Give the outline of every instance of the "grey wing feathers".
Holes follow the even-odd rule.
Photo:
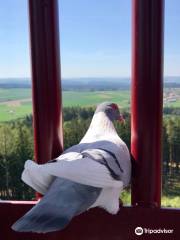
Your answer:
[[[63,229],[71,220],[74,216],[79,214],[87,210],[96,200],[101,192],[101,188],[97,188],[77,183],[61,178],[56,178],[50,187],[50,188],[46,194],[39,203],[35,206],[27,213],[14,224],[13,223],[12,229],[16,231],[23,232],[32,232],[43,233],[55,231]]]

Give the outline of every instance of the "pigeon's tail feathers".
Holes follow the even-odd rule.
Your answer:
[[[37,209],[33,208],[32,211],[29,212],[21,218],[14,224],[13,223],[12,228],[14,231],[21,232],[30,232],[43,233],[50,232],[63,229],[69,223],[72,218],[72,216],[64,215],[57,215],[57,213],[58,209],[52,206],[49,210],[49,213],[48,211],[44,209],[43,205],[37,207]],[[41,212],[40,216],[38,216],[38,212]],[[41,213],[46,212],[43,214]],[[50,211],[53,210],[55,211]]]
[[[12,229],[19,232],[31,232],[44,233],[56,231],[61,230],[66,227],[73,217],[85,211],[95,202],[99,195],[102,189],[76,183],[69,180],[62,179],[56,178],[50,187],[47,193],[40,202],[35,205],[32,209],[16,222],[12,225]]]

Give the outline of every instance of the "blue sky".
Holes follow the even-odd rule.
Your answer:
[[[131,70],[131,0],[59,0],[60,20],[61,54],[62,75],[64,78],[69,77],[119,77],[130,76]],[[27,0],[7,0],[1,1],[0,10],[0,77],[30,77],[30,67],[28,25]],[[180,76],[180,0],[166,0],[165,19],[165,59],[164,74],[170,76]]]

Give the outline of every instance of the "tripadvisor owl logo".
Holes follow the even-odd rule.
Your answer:
[[[148,228],[136,227],[135,230],[135,234],[141,236],[139,235],[146,234],[173,234],[174,230],[175,229],[167,229],[163,228],[153,229]]]
[[[141,227],[136,227],[135,230],[135,234],[138,235],[142,235],[143,233],[143,228]]]

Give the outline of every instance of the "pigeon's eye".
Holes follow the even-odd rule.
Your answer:
[[[118,106],[117,105],[113,103],[114,104],[109,105],[113,108],[111,109],[118,110]]]

